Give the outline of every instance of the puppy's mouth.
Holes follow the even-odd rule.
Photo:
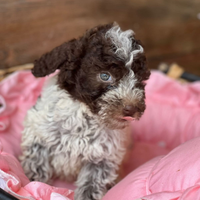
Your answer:
[[[122,123],[126,122],[126,123],[136,120],[136,118],[130,116],[126,116],[124,117],[120,117],[116,118],[118,122],[124,122]]]
[[[137,119],[135,118],[130,116],[127,116],[120,118],[126,121],[132,121]]]
[[[117,121],[126,123],[130,123],[130,122],[139,120],[141,116],[141,113],[137,113],[136,115],[132,116],[121,116],[117,118]]]

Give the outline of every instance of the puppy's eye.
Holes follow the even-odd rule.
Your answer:
[[[101,73],[100,76],[101,80],[106,81],[112,81],[112,76],[111,78],[110,74],[106,73]]]

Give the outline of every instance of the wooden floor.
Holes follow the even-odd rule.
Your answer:
[[[79,36],[87,29],[100,24],[116,21],[121,25],[123,29],[133,29],[136,33],[136,37],[140,39],[145,46],[146,51],[150,68],[157,68],[158,64],[162,62],[166,62],[171,63],[175,62],[182,66],[186,71],[196,74],[200,76],[200,18],[200,13],[200,0],[139,0],[80,0],[0,0],[0,68],[5,68],[17,65],[31,62],[42,54],[50,50],[63,42],[75,37]]]

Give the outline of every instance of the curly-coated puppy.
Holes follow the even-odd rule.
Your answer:
[[[59,73],[51,79],[44,88],[41,96],[38,100],[35,106],[30,109],[25,120],[22,141],[22,146],[23,154],[21,157],[21,162],[27,176],[32,180],[36,180],[47,182],[53,177],[64,178],[68,180],[73,180],[77,179],[76,183],[77,187],[75,191],[75,200],[100,200],[106,192],[114,183],[117,176],[116,172],[125,152],[123,144],[124,136],[123,130],[128,124],[128,119],[139,119],[145,110],[145,98],[144,85],[143,81],[148,79],[150,73],[146,66],[146,60],[143,48],[138,40],[134,39],[134,31],[128,30],[123,32],[117,24],[109,24],[96,27],[88,31],[81,37],[65,43],[57,47],[37,60],[32,71],[33,75],[37,77],[43,77],[52,73],[59,69]]]

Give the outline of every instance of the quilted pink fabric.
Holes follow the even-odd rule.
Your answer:
[[[137,199],[156,200],[189,200],[200,199],[200,182],[199,184],[200,158],[200,122],[200,82],[190,84],[182,85],[177,82],[170,79],[158,72],[154,71],[151,76],[146,88],[147,104],[147,108],[145,113],[140,121],[132,123],[134,146],[130,159],[126,167],[127,172],[133,171],[108,192],[102,200],[133,200]],[[20,140],[23,127],[22,123],[27,110],[36,102],[38,96],[40,95],[45,78],[39,79],[35,79],[28,70],[15,73],[0,83],[0,152],[0,187],[16,196],[20,199],[69,200],[73,200],[73,186],[56,180],[51,186],[38,182],[29,182],[16,158],[20,155]]]
[[[147,162],[135,170],[126,177],[107,193],[103,199],[104,200],[109,200],[113,199],[118,200],[170,200],[196,200],[200,199],[200,177],[199,173],[200,167],[200,136],[179,146],[173,150],[165,156],[160,156],[153,159]]]

